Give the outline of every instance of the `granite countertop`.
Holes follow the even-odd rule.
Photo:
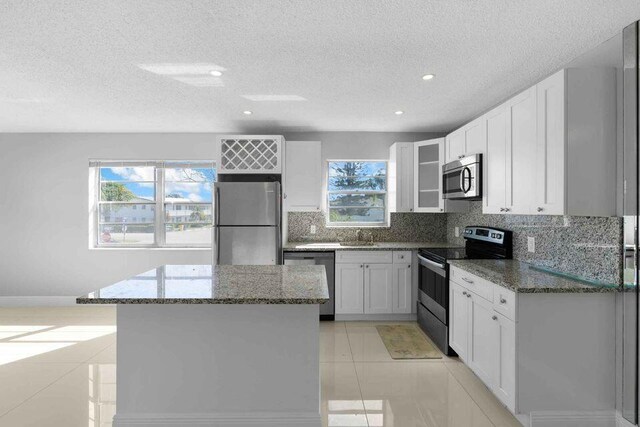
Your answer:
[[[585,280],[560,273],[550,272],[526,263],[515,260],[468,260],[450,260],[449,264],[487,280],[493,283],[519,293],[591,293],[614,292],[620,289],[618,285],[599,283]]]
[[[78,298],[76,302],[80,304],[321,304],[328,301],[329,295],[324,266],[296,265],[292,266],[276,265],[236,266],[226,265],[219,266],[205,265],[165,265],[146,272]]]
[[[371,246],[344,246],[337,242],[310,242],[289,242],[283,246],[284,251],[318,251],[357,250],[371,251],[380,250],[415,250],[421,248],[434,248],[453,247],[453,244],[445,242],[376,242]]]

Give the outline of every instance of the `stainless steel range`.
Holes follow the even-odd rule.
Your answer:
[[[457,355],[449,346],[448,339],[449,311],[449,269],[448,260],[461,259],[512,259],[512,231],[479,226],[469,226],[464,229],[463,236],[465,240],[465,247],[445,248],[423,248],[419,250],[418,259],[420,263],[419,270],[419,286],[417,308],[419,324],[424,331],[446,355]]]

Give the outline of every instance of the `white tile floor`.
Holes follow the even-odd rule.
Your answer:
[[[111,307],[74,307],[70,308],[0,308],[0,427],[109,427],[115,410],[115,310]],[[321,327],[321,360],[323,425],[333,427],[360,426],[383,427],[451,427],[520,426],[466,366],[454,359],[395,361],[391,359],[375,328],[375,322],[322,322]]]

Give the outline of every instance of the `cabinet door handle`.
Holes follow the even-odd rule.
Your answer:
[[[363,265],[360,265],[360,268],[363,268]]]
[[[505,212],[509,212],[510,210],[510,208],[505,208]]]
[[[495,315],[493,315],[492,318],[492,320],[497,321],[498,319],[499,318]]]
[[[411,265],[407,265],[407,268],[411,268]]]
[[[505,210],[505,208],[500,208],[500,212],[504,212]]]
[[[462,277],[462,280],[470,284],[473,284],[474,282],[474,281],[469,279],[465,277]]]
[[[467,295],[467,292],[465,291],[462,292],[463,295]]]
[[[544,209],[542,207],[538,207],[537,210],[537,212],[542,212]]]
[[[506,299],[501,297],[500,299],[500,303],[502,304],[506,304],[507,302],[507,300]]]
[[[469,292],[467,295],[467,298],[471,298],[471,294]]]
[[[367,268],[369,268],[369,265],[364,266]]]

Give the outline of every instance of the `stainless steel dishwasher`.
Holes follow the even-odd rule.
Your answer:
[[[334,320],[335,306],[334,290],[335,284],[335,275],[334,252],[284,252],[284,265],[324,265],[326,270],[329,293],[330,298],[328,302],[320,305],[320,320]]]

